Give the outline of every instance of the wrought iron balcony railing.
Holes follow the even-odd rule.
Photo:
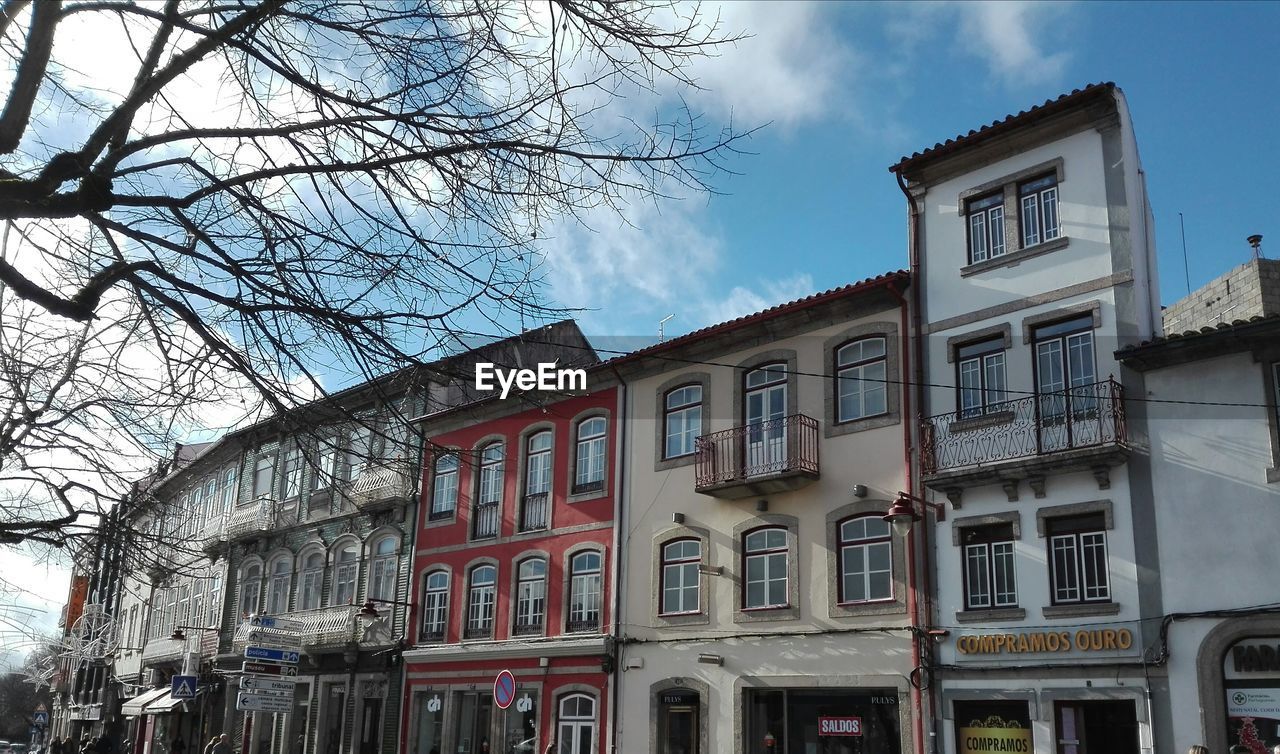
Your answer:
[[[441,643],[445,640],[445,631],[442,625],[437,627],[424,627],[419,633],[419,639],[420,643],[428,644]]]
[[[413,495],[413,482],[412,467],[406,461],[387,461],[366,466],[357,478],[351,483],[350,494],[355,505],[363,510],[381,507],[400,501],[408,501]]]
[[[519,636],[540,635],[543,631],[543,622],[541,618],[535,619],[517,620],[513,628],[513,634]]]
[[[571,620],[567,621],[566,630],[567,633],[585,633],[596,632],[600,630],[600,622],[598,618],[595,619],[581,620]]]
[[[498,532],[499,510],[498,501],[478,503],[473,507],[472,539],[482,539],[496,537]]]
[[[521,506],[520,531],[525,532],[547,529],[549,521],[549,494],[544,492],[525,495]]]
[[[714,494],[729,488],[742,488],[743,495],[730,493],[723,496],[733,497],[754,494],[754,485],[767,481],[779,481],[789,477],[816,479],[819,473],[819,433],[817,420],[801,413],[776,419],[748,424],[698,437],[695,443],[695,486],[698,492]]]
[[[930,475],[982,464],[1030,458],[1079,449],[1124,444],[1127,440],[1123,388],[1117,381],[1110,380],[1074,387],[1062,392],[1042,393],[999,403],[979,411],[947,413],[924,419],[922,429],[922,462],[924,474]]]
[[[475,626],[469,625],[464,628],[463,635],[463,639],[490,639],[493,635],[493,626],[490,624],[486,626]]]
[[[238,506],[229,512],[226,528],[226,535],[229,540],[250,537],[273,528],[277,525],[276,517],[277,503],[274,499],[266,496],[261,496],[243,505]]]

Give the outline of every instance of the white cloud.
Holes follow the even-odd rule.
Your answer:
[[[1052,82],[1062,75],[1069,57],[1066,52],[1050,52],[1043,38],[1049,26],[1061,13],[1062,6],[1050,3],[990,0],[985,2],[963,3],[956,6],[961,16],[960,35],[970,52],[985,60],[993,76],[1011,85],[1030,85]]]
[[[725,297],[707,302],[704,306],[707,318],[710,322],[720,322],[730,320],[809,295],[814,293],[814,281],[809,273],[801,273],[790,277],[772,281],[765,281],[762,285],[763,291],[758,291],[742,286],[734,286]]]

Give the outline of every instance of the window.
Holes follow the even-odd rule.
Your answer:
[[[184,498],[182,505],[182,514],[184,518],[184,539],[189,538],[194,535],[202,524],[204,510],[203,493],[202,489],[198,484],[190,493],[189,498]]]
[[[484,538],[496,536],[498,528],[499,510],[503,493],[504,448],[501,442],[492,442],[481,450],[479,488],[473,516],[473,538]]]
[[[302,492],[303,464],[301,449],[295,447],[289,450],[285,456],[283,474],[283,498],[288,499],[298,497]]]
[[[222,622],[222,579],[221,575],[215,575],[210,579],[210,583],[206,593],[206,615],[202,625],[212,627],[220,626]]]
[[[240,611],[243,616],[255,615],[258,611],[261,588],[261,565],[254,564],[246,567],[242,572],[241,582]]]
[[[664,430],[665,443],[663,457],[669,459],[688,455],[695,452],[695,440],[702,432],[702,385],[686,385],[667,392],[665,397]]]
[[[1088,427],[1073,426],[1082,420],[1097,421],[1098,395],[1091,314],[1035,329],[1035,366],[1040,427],[1040,444],[1043,451],[1060,450],[1079,442],[1078,433],[1084,429],[1086,442],[1092,442],[1097,430],[1090,432]]]
[[[1056,176],[1052,174],[1019,184],[1020,216],[1022,236],[1022,244],[1024,248],[1057,238],[1060,234],[1058,206],[1058,189]]]
[[[320,440],[316,465],[316,471],[313,481],[313,489],[317,490],[330,488],[334,483],[337,471],[337,463],[339,456],[336,438],[328,437]]]
[[[747,429],[743,463],[745,475],[773,473],[784,468],[788,460],[787,445],[787,366],[783,362],[766,365],[746,373],[744,380],[745,421]]]
[[[597,751],[596,740],[595,699],[582,694],[575,694],[564,697],[560,702],[556,736],[557,754],[593,754]]]
[[[965,609],[984,609],[1014,607],[1018,604],[1015,573],[1015,556],[1012,524],[995,525],[964,528],[962,532]]]
[[[369,579],[367,589],[367,596],[377,599],[390,600],[395,597],[397,576],[397,543],[395,537],[387,536],[378,540],[373,549],[373,555],[369,570]]]
[[[348,447],[346,460],[347,466],[347,480],[352,481],[356,480],[364,470],[371,456],[372,448],[372,431],[370,427],[362,425],[353,430]]]
[[[538,634],[542,632],[545,615],[546,599],[546,561],[540,558],[530,558],[521,562],[518,569],[517,594],[517,604],[514,631],[516,635]]]
[[[786,528],[770,527],[755,530],[744,535],[744,609],[780,608],[789,606],[787,575],[788,546]]]
[[[204,495],[206,514],[207,519],[213,519],[221,513],[220,504],[217,497],[217,477],[216,473],[206,480],[204,489],[205,489]]]
[[[606,420],[602,417],[593,417],[584,420],[578,424],[576,451],[575,457],[576,461],[575,479],[573,489],[574,493],[603,490],[606,448]]]
[[[271,495],[274,479],[274,457],[270,455],[259,457],[255,465],[253,487],[253,494],[254,498]]]
[[[1003,193],[996,193],[969,201],[967,209],[968,219],[969,261],[973,263],[981,262],[1005,254]]]
[[[447,621],[448,605],[449,575],[446,571],[438,570],[426,573],[423,603],[423,619],[421,635],[423,641],[444,641]]]
[[[270,578],[268,584],[266,613],[272,615],[278,615],[287,612],[291,578],[291,565],[288,559],[282,557],[273,561],[270,568]]]
[[[1280,362],[1272,364],[1272,381],[1274,393],[1274,404],[1277,421],[1280,424]]]
[[[959,347],[956,353],[959,408],[962,419],[1002,410],[1006,399],[1006,366],[1003,337],[992,339]]]
[[[549,493],[551,485],[551,463],[552,433],[548,430],[531,435],[526,442],[526,466],[525,493],[520,506],[519,531],[533,531],[547,528],[549,524]]]
[[[601,555],[595,551],[579,553],[573,556],[570,562],[570,599],[567,632],[594,631],[599,629],[601,616]]]
[[[234,505],[236,501],[236,490],[237,472],[235,466],[226,468],[223,475],[221,494],[221,510],[224,512],[229,511]]]
[[[492,636],[494,620],[496,571],[493,566],[477,566],[471,571],[468,601],[468,611],[466,629],[464,633],[465,638],[488,638]]]
[[[1110,600],[1108,566],[1104,514],[1098,513],[1048,520],[1047,525],[1051,574],[1052,600],[1054,604],[1063,604],[1087,602],[1105,602]]]
[[[432,501],[428,520],[438,520],[453,517],[456,508],[458,485],[458,475],[459,459],[457,455],[452,453],[445,453],[437,457],[433,482]]]
[[[187,625],[190,601],[190,584],[183,583],[177,590],[178,595],[174,617],[174,630],[179,625]]]
[[[700,580],[699,567],[701,563],[701,542],[694,539],[683,539],[664,544],[662,548],[660,579],[661,600],[660,613],[665,615],[687,613],[695,613],[700,611]]]
[[[870,515],[845,520],[838,525],[840,570],[839,600],[841,604],[893,599],[892,568],[892,535],[890,525],[877,515]]]
[[[359,568],[358,549],[354,542],[342,546],[337,552],[334,562],[334,574],[330,597],[330,605],[345,605],[354,603],[357,577]]]
[[[321,602],[324,562],[323,553],[314,552],[304,557],[299,592],[299,610],[313,610],[321,607]]]
[[[838,349],[836,357],[837,375],[837,421],[845,422],[887,413],[886,354],[886,340],[883,336],[858,340],[847,344]]]

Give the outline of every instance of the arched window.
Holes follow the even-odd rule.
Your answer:
[[[592,697],[582,694],[572,694],[562,698],[559,705],[558,726],[556,738],[559,754],[594,754],[596,750],[596,703]]]
[[[244,617],[258,613],[260,595],[262,586],[262,573],[261,566],[255,563],[245,567],[241,574],[240,612]]]
[[[221,511],[225,513],[235,505],[237,496],[237,470],[235,466],[229,466],[224,470],[223,475],[221,493]]]
[[[692,384],[674,388],[665,394],[664,423],[664,458],[674,458],[692,454],[695,449],[695,440],[702,432],[702,385]]]
[[[504,460],[505,456],[503,444],[498,440],[483,447],[480,453],[480,465],[479,488],[473,512],[472,535],[475,539],[496,537],[498,529],[499,513],[503,491]]]
[[[893,599],[892,574],[892,534],[890,525],[877,515],[870,515],[845,520],[839,524],[839,544],[840,574],[839,599],[841,603],[849,603]]]
[[[520,531],[532,531],[546,529],[549,525],[551,474],[551,452],[553,443],[551,431],[542,431],[534,434],[526,439],[526,449],[525,493],[520,504],[520,513],[518,522]]]
[[[398,557],[396,539],[392,536],[385,536],[378,540],[373,547],[369,573],[367,596],[377,599],[390,600],[394,598],[398,573],[397,564]]]
[[[313,610],[321,607],[321,601],[324,565],[324,554],[320,552],[312,552],[304,557],[299,590],[299,610]]]
[[[578,423],[575,459],[576,465],[573,489],[575,493],[603,490],[606,450],[606,439],[607,423],[604,417],[591,417]]]
[[[333,582],[330,594],[330,605],[345,605],[354,603],[359,567],[359,555],[357,546],[353,541],[341,546],[335,554]]]
[[[837,411],[837,422],[846,422],[887,413],[886,368],[886,339],[882,337],[872,337],[853,341],[842,346],[836,351]]]
[[[291,582],[291,572],[292,566],[289,558],[282,556],[272,561],[269,570],[269,577],[266,610],[267,614],[276,615],[287,612]]]
[[[592,550],[574,555],[570,562],[570,602],[567,632],[587,632],[599,630],[600,625],[602,596],[601,563],[601,554]]]
[[[495,600],[496,567],[483,565],[472,569],[469,580],[468,611],[466,629],[464,633],[465,638],[491,638],[493,633]]]
[[[443,570],[435,570],[426,574],[424,582],[423,611],[421,638],[423,642],[437,642],[444,641],[448,611],[449,573]]]
[[[789,555],[786,529],[779,527],[767,527],[748,532],[744,537],[743,557],[744,589],[744,609],[775,608],[788,606],[787,560]]]
[[[701,563],[701,541],[694,539],[680,539],[662,545],[661,562],[661,604],[660,613],[665,614],[695,613],[700,611],[700,584],[699,567]]]
[[[223,608],[222,601],[222,576],[218,574],[211,577],[206,594],[206,615],[201,626],[213,627],[221,625]]]
[[[517,575],[517,605],[514,629],[516,635],[540,634],[543,630],[546,601],[546,561],[540,558],[527,558],[519,564]]]
[[[429,520],[438,520],[453,517],[456,508],[458,485],[458,472],[459,460],[457,455],[452,453],[446,453],[438,456],[435,463],[435,471],[433,480],[432,501],[429,513]]]

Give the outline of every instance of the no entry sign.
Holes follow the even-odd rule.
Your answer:
[[[515,697],[516,684],[512,673],[508,670],[503,669],[497,676],[494,683],[494,700],[497,706],[501,709],[507,709],[512,703]]]

